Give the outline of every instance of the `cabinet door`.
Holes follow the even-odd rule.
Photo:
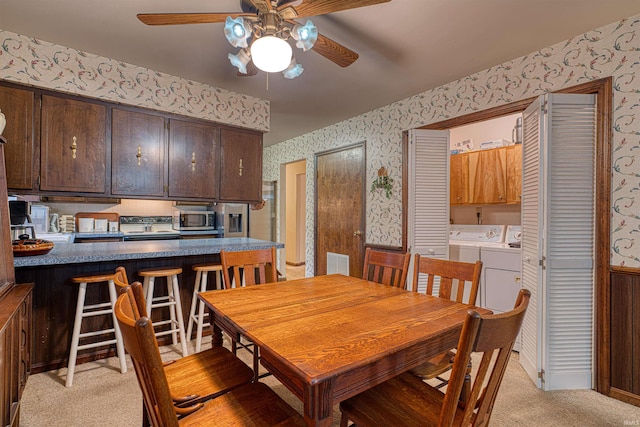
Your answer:
[[[262,200],[262,134],[232,129],[221,129],[221,154],[220,199],[224,201],[245,202],[258,202]]]
[[[522,144],[505,147],[506,153],[506,162],[507,168],[506,173],[507,179],[506,183],[507,199],[507,203],[512,204],[517,204],[521,203],[522,183]]]
[[[219,128],[210,125],[171,119],[170,123],[169,150],[169,196],[179,198],[217,199],[217,193]]]
[[[450,205],[461,205],[469,203],[469,155],[466,153],[451,155],[450,158]]]
[[[117,195],[142,196],[151,196],[160,197],[164,196],[165,156],[164,133],[165,122],[163,117],[144,113],[113,109],[112,114],[112,173],[111,180],[112,194]]]
[[[106,106],[77,100],[42,95],[41,146],[41,174],[40,191],[64,191],[82,193],[104,193],[106,178]]]
[[[7,87],[0,87],[0,108],[6,119],[6,125],[3,135],[8,141],[5,147],[5,154],[7,165],[12,165],[6,170],[7,187],[11,189],[33,190],[33,172],[35,145],[33,128],[34,124],[34,93],[30,91]]]
[[[499,148],[479,151],[479,156],[475,173],[472,203],[479,204],[502,203],[506,203],[506,154],[504,149]]]

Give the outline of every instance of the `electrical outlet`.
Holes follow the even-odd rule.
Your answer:
[[[482,215],[482,208],[480,207],[476,207],[476,214]]]

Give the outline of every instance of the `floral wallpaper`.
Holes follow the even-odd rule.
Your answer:
[[[367,158],[367,184],[376,178],[379,166],[385,166],[397,185],[390,200],[381,192],[367,194],[366,209],[367,243],[401,246],[401,151],[402,131],[418,127],[598,79],[612,76],[614,88],[613,98],[614,112],[613,122],[611,263],[617,266],[640,267],[640,140],[640,14],[591,31],[568,40],[367,113],[296,138],[266,148],[264,156],[264,176],[266,180],[279,180],[280,164],[307,159],[307,190],[306,269],[308,275],[313,273],[314,249],[314,153],[366,140]]]
[[[270,109],[268,101],[236,93],[107,58],[53,44],[0,29],[0,79],[8,81],[120,103],[169,112],[262,131],[269,131]]]

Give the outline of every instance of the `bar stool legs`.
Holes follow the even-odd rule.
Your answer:
[[[127,368],[122,336],[113,310],[113,306],[117,299],[117,295],[113,279],[114,275],[113,273],[106,274],[71,278],[72,282],[79,285],[78,296],[68,364],[68,371],[65,386],[72,387],[78,352],[80,350],[115,344],[120,366],[121,373],[127,372]],[[87,284],[107,282],[108,286],[110,301],[91,305],[85,305]],[[111,314],[114,326],[113,328],[106,329],[81,333],[82,318]],[[102,335],[113,334],[115,338],[81,345],[78,343],[82,338]]]
[[[158,269],[142,270],[137,273],[144,278],[143,286],[146,296],[147,315],[150,319],[154,308],[168,307],[169,311],[170,319],[156,322],[153,322],[154,327],[165,325],[170,325],[169,329],[164,331],[156,332],[156,337],[172,334],[172,344],[177,346],[179,337],[183,357],[187,356],[188,352],[186,341],[182,310],[180,299],[178,280],[178,274],[182,273],[182,268],[167,268],[163,269]],[[162,276],[166,279],[167,295],[154,297],[155,279]]]
[[[196,353],[201,351],[202,338],[204,326],[210,326],[210,323],[204,323],[205,309],[205,303],[198,299],[198,293],[207,291],[208,277],[208,272],[216,272],[218,281],[222,289],[222,266],[219,264],[207,264],[205,265],[194,265],[192,270],[196,271],[196,275],[193,294],[188,322],[187,337],[190,341],[191,339],[194,323],[196,326],[196,344],[195,349]],[[196,315],[196,305],[198,310]]]

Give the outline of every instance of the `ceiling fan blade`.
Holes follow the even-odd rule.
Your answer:
[[[237,76],[241,77],[245,77],[257,75],[258,71],[259,71],[252,61],[247,62],[247,73],[242,73],[238,71]]]
[[[391,0],[353,0],[349,1],[337,0],[303,0],[300,2],[290,2],[284,3],[278,6],[278,11],[283,11],[289,8],[295,10],[295,16],[290,17],[288,15],[287,18],[300,17],[307,17],[319,15],[345,10],[379,4],[388,2]]]
[[[238,12],[232,13],[155,13],[137,14],[138,19],[145,24],[150,25],[173,25],[188,24],[211,23],[221,23],[225,21],[228,16],[235,18],[239,16],[254,16],[254,14]]]
[[[346,67],[350,65],[358,59],[359,55],[353,51],[325,36],[319,34],[316,42],[312,48],[315,52],[321,55],[342,67]]]

